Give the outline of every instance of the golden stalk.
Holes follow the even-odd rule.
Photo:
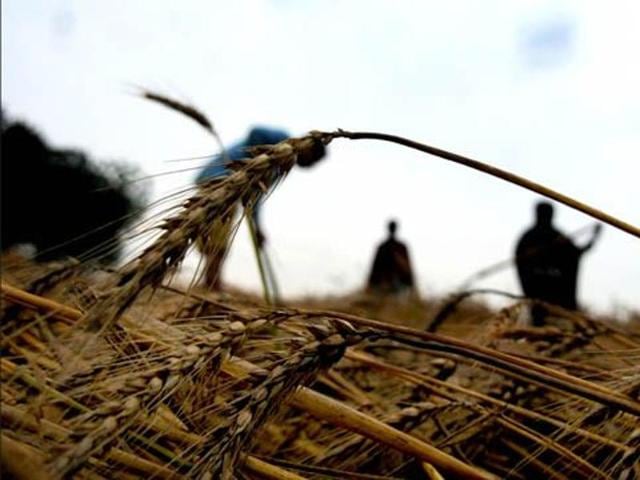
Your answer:
[[[315,417],[357,433],[427,462],[431,463],[439,469],[455,478],[484,480],[497,478],[495,476],[463,462],[412,436],[398,430],[370,416],[356,410],[331,398],[307,388],[298,390],[289,402],[295,407],[303,410]]]
[[[453,401],[457,397],[440,389],[445,389],[477,399],[481,403],[491,405],[499,409],[511,412],[519,416],[551,425],[568,433],[588,439],[597,444],[605,445],[625,453],[633,452],[632,448],[603,436],[539,413],[463,387],[454,383],[445,382],[401,367],[389,364],[370,355],[350,348],[345,354],[346,358],[363,363],[373,368],[384,371],[418,385],[426,385],[438,395]]]
[[[605,386],[594,383],[538,364],[519,357],[443,335],[421,331],[412,328],[334,311],[318,311],[302,309],[297,309],[297,313],[303,313],[311,317],[331,317],[344,320],[358,326],[377,329],[401,335],[395,339],[403,342],[403,336],[412,337],[421,341],[420,348],[428,348],[437,351],[446,351],[475,359],[489,366],[498,367],[528,379],[552,386],[577,396],[596,401],[605,405],[613,406],[636,416],[640,416],[640,402],[629,397],[621,395]]]
[[[252,456],[244,455],[244,466],[250,471],[264,478],[271,480],[305,480],[305,477],[296,474]]]
[[[484,480],[497,478],[491,474],[469,465],[412,436],[398,430],[374,418],[355,409],[306,387],[301,387],[290,396],[288,403],[310,414],[315,417],[344,428],[430,463],[456,478]],[[260,369],[249,362],[234,358],[232,362],[226,362],[222,368],[223,372],[237,378],[242,378]]]

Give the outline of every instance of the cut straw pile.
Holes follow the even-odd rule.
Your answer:
[[[269,478],[288,479],[311,478],[468,478],[639,479],[640,415],[640,333],[557,309],[545,328],[525,328],[517,322],[527,305],[524,301],[498,312],[484,310],[474,334],[457,335],[464,313],[443,323],[444,335],[330,310],[256,306],[240,300],[226,300],[191,289],[183,291],[165,285],[193,243],[209,233],[206,226],[230,213],[234,204],[254,205],[259,193],[270,190],[292,167],[299,152],[325,135],[316,133],[259,150],[257,157],[235,168],[228,178],[205,185],[161,225],[156,242],[118,272],[101,272],[87,264],[3,264],[1,377],[2,471],[14,478]]]

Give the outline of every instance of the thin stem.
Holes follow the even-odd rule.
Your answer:
[[[351,132],[339,130],[331,135],[335,138],[362,139],[369,139],[386,141],[398,144],[424,152],[468,167],[502,179],[557,201],[630,234],[640,239],[640,228],[634,226],[597,209],[535,182],[498,168],[460,155],[394,135],[371,132]]]
[[[262,255],[262,259],[265,270],[268,275],[271,293],[273,302],[272,305],[276,306],[281,305],[281,297],[280,292],[274,270],[267,249],[263,248],[261,250]]]
[[[309,319],[320,316],[344,320],[354,325],[377,329],[399,335],[394,340],[407,344],[415,345],[433,351],[443,351],[474,359],[487,366],[497,367],[527,379],[531,382],[535,381],[557,390],[570,393],[576,396],[588,399],[623,410],[635,416],[640,417],[640,402],[628,396],[622,395],[605,386],[587,381],[515,356],[479,345],[472,344],[455,338],[433,333],[419,331],[412,328],[388,323],[341,312],[298,309],[292,310],[307,315]]]
[[[262,283],[264,300],[266,304],[271,305],[272,302],[267,280],[266,273],[260,253],[260,249],[257,238],[257,232],[253,216],[253,209],[248,209],[246,217],[254,252],[260,275],[261,283]]]

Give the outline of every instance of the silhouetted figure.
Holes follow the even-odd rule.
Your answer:
[[[81,151],[51,149],[35,131],[21,123],[9,123],[3,117],[1,169],[1,244],[2,250],[21,244],[32,244],[36,250],[38,260],[47,260],[71,256],[79,256],[91,250],[95,259],[107,262],[115,260],[120,252],[119,232],[136,217],[142,200],[132,196],[127,187],[129,173],[120,165],[111,164],[99,169]]]
[[[207,239],[199,242],[199,248],[204,257],[205,262],[204,271],[204,280],[208,288],[215,290],[220,289],[220,274],[224,258],[228,249],[229,239],[232,231],[233,211],[227,217],[216,220],[212,225]],[[251,157],[249,149],[259,145],[273,145],[290,138],[289,133],[283,130],[260,126],[252,127],[245,139],[234,144],[226,150],[226,156],[230,162],[246,160]],[[212,159],[197,176],[196,183],[201,183],[226,177],[230,172],[224,155],[216,155]],[[298,155],[296,162],[300,167],[310,167],[314,165],[325,156],[326,152],[324,144],[318,140],[310,151]],[[266,238],[260,222],[260,201],[254,208],[252,219],[255,227],[256,238],[259,248],[262,248]]]
[[[580,257],[593,246],[601,230],[601,225],[596,225],[592,238],[584,247],[577,247],[570,239],[554,228],[552,223],[553,217],[553,206],[547,202],[539,202],[536,206],[536,223],[532,228],[525,232],[518,242],[516,249],[516,261],[518,273],[523,292],[528,297],[573,310],[577,310],[577,280]],[[532,307],[532,321],[535,326],[541,326],[547,313],[543,306],[536,305]]]
[[[385,241],[381,243],[377,249],[371,270],[368,281],[368,290],[374,293],[385,294],[397,294],[412,291],[414,287],[414,279],[408,250],[404,243],[396,239],[397,221],[390,221],[388,224],[388,237]]]

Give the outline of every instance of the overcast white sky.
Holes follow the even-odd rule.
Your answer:
[[[342,1],[108,1],[3,0],[2,5],[2,105],[8,114],[30,121],[55,145],[83,147],[96,158],[129,160],[150,174],[202,164],[165,161],[215,152],[211,139],[186,119],[129,95],[131,85],[143,85],[191,102],[210,114],[226,143],[236,140],[254,123],[273,124],[299,135],[311,129],[376,130],[405,136],[482,160],[525,176],[591,204],[636,225],[640,223],[637,194],[640,169],[640,67],[637,51],[640,40],[640,4],[636,1]],[[335,293],[359,287],[364,282],[375,245],[381,240],[389,217],[400,219],[399,235],[409,243],[421,291],[440,295],[458,287],[472,273],[511,254],[517,237],[530,224],[535,195],[492,178],[392,145],[342,140],[332,143],[328,160],[311,171],[294,172],[268,202],[263,214],[280,287],[287,294]],[[583,303],[594,308],[640,307],[640,240],[606,227],[601,242],[584,258],[580,292]],[[223,276],[231,283],[256,289],[259,281],[245,232],[241,230]],[[159,178],[153,183],[153,199],[192,182],[195,172]],[[559,205],[556,224],[568,232],[591,222],[586,216]],[[477,284],[519,292],[513,269]]]

